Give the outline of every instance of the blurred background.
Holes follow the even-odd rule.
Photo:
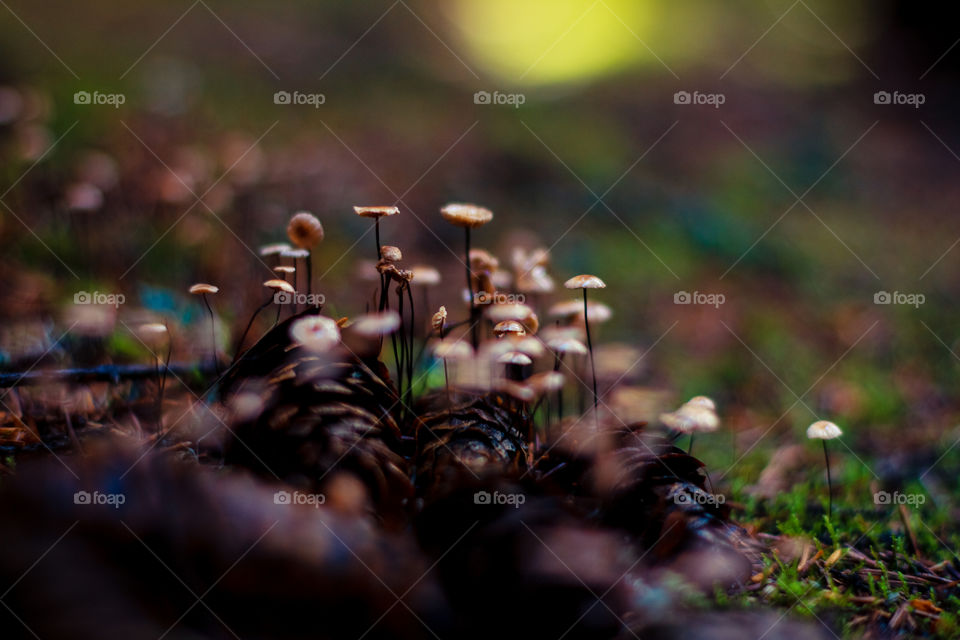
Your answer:
[[[354,216],[352,205],[398,204],[402,215],[383,221],[384,242],[402,247],[406,264],[433,264],[445,278],[431,299],[459,319],[462,235],[440,219],[438,208],[449,201],[479,202],[495,212],[494,222],[474,233],[474,245],[489,249],[508,267],[513,246],[550,248],[556,282],[578,273],[595,273],[609,285],[594,298],[611,306],[613,318],[598,329],[614,379],[679,400],[703,392],[716,398],[735,441],[732,451],[722,433],[699,453],[722,470],[746,453],[737,469],[752,483],[776,443],[799,441],[815,417],[833,419],[847,430],[847,473],[868,475],[892,457],[900,469],[957,468],[958,345],[960,138],[956,119],[960,31],[926,4],[896,1],[527,0],[258,2],[240,1],[62,3],[2,0],[0,14],[0,354],[4,370],[143,360],[147,354],[128,329],[147,314],[160,314],[176,323],[176,360],[195,360],[208,333],[202,305],[185,291],[195,281],[215,282],[224,352],[262,297],[268,270],[256,253],[263,243],[283,241],[289,213],[306,208],[322,219],[327,238],[314,255],[315,285],[327,296],[327,313],[336,317],[362,312],[371,287],[358,277],[358,261],[373,257],[368,221]],[[73,304],[80,291],[124,295],[122,306]],[[569,298],[562,289],[541,304]]]

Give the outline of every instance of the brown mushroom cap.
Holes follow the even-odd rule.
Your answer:
[[[570,289],[588,289],[605,288],[606,286],[604,282],[597,276],[587,274],[583,274],[572,277],[564,283],[565,288]]]
[[[499,260],[485,249],[476,248],[470,250],[469,258],[471,270],[475,272],[487,272],[492,273],[498,269],[499,265]]]
[[[324,240],[324,230],[321,222],[312,214],[306,211],[302,211],[295,214],[291,219],[287,228],[287,233],[290,240],[295,246],[305,249],[312,249]]]
[[[189,293],[197,295],[200,294],[214,294],[218,293],[219,289],[217,286],[205,283],[196,283],[189,288]]]
[[[451,203],[441,208],[441,216],[447,221],[456,226],[471,228],[479,227],[490,222],[493,218],[493,213],[488,209],[473,204],[461,203]]]
[[[399,208],[395,206],[354,206],[353,209],[358,216],[368,218],[377,218],[399,214]]]
[[[508,334],[522,336],[526,334],[526,329],[521,323],[514,320],[508,320],[496,324],[493,330],[494,334],[498,339]]]
[[[382,259],[388,262],[397,262],[402,260],[402,251],[396,246],[385,245],[381,247],[380,255]]]
[[[431,325],[434,331],[439,331],[445,324],[446,320],[448,316],[445,306],[440,306],[437,312],[433,314],[431,321]]]
[[[294,293],[295,291],[294,287],[289,283],[281,279],[272,279],[264,282],[263,286],[288,293]]]

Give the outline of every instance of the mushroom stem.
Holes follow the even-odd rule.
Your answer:
[[[237,344],[233,361],[234,364],[239,356],[243,344],[247,334],[252,326],[258,314],[273,302],[273,295],[264,303],[254,312],[249,321]]]
[[[832,519],[832,485],[830,465],[827,447],[827,440],[822,440],[825,459],[828,484],[828,518]]]
[[[214,315],[206,293],[201,296],[206,307],[210,318],[212,343],[211,343],[213,363],[218,377],[220,376],[219,362],[218,362]]]
[[[465,229],[465,268],[467,288],[470,308],[471,336],[472,347],[476,350],[478,346],[478,338],[475,317],[476,312],[472,284],[472,275],[470,263],[471,231],[469,225]]]
[[[588,349],[590,353],[590,360],[591,366],[595,415],[598,409],[598,403],[597,382],[590,330],[588,314],[587,289],[583,288],[584,321],[586,333]]]

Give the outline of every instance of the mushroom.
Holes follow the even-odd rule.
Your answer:
[[[565,282],[564,286],[568,289],[581,289],[583,294],[583,301],[584,321],[586,332],[587,344],[590,355],[591,366],[593,382],[594,406],[594,410],[597,411],[598,399],[596,375],[589,324],[587,289],[591,289],[606,288],[605,284],[599,277],[587,274],[583,274],[571,278]]]
[[[517,336],[522,336],[526,335],[526,329],[520,322],[513,320],[506,320],[495,325],[493,331],[496,338],[502,338],[508,335]]]
[[[351,326],[351,330],[361,336],[367,338],[378,338],[395,332],[401,325],[401,317],[396,311],[390,310],[380,313],[372,313],[363,315],[354,320]]]
[[[391,263],[402,261],[402,251],[396,246],[385,245],[380,248],[380,252],[381,260]]]
[[[189,289],[189,293],[195,295],[200,295],[205,305],[209,315],[211,326],[211,332],[212,342],[211,344],[214,367],[219,379],[220,373],[217,352],[217,348],[214,315],[207,296],[208,294],[212,295],[218,293],[219,288],[213,285],[205,283],[198,283],[193,285]]]
[[[472,276],[470,265],[471,260],[470,241],[471,229],[480,227],[490,222],[494,214],[488,209],[473,204],[457,203],[451,203],[441,208],[441,216],[449,223],[464,228],[465,236],[465,256],[464,263],[466,271],[466,282],[469,295],[471,334],[472,346],[476,349],[478,342],[478,336],[476,328],[475,305],[473,297]]]
[[[291,338],[306,349],[318,353],[328,352],[340,342],[340,330],[336,321],[328,317],[315,315],[298,319],[291,324],[289,332]]]
[[[239,340],[236,347],[233,362],[237,361],[246,336],[253,324],[258,314],[272,303],[277,302],[278,306],[278,319],[280,299],[277,297],[283,294],[291,295],[295,293],[295,289],[291,284],[284,280],[278,279],[269,279],[262,284],[272,290],[270,297],[260,306],[255,310]]]
[[[143,336],[141,339],[151,352],[154,357],[158,388],[157,407],[157,424],[158,432],[162,431],[163,423],[162,408],[166,377],[172,351],[172,342],[167,325],[163,323],[145,323],[138,327],[137,332]],[[159,365],[162,358],[151,350],[157,348],[163,343],[165,338],[167,343],[167,354],[162,375]]]
[[[669,428],[682,434],[689,434],[690,440],[688,447],[688,454],[692,453],[692,446],[695,433],[700,432],[707,433],[716,431],[719,426],[719,419],[713,408],[701,404],[697,398],[696,404],[691,401],[684,404],[677,410],[669,413],[660,414],[660,421]]]
[[[398,207],[394,206],[353,206],[354,211],[358,216],[366,218],[373,218],[375,221],[375,240],[377,251],[377,260],[382,259],[381,250],[379,224],[380,217],[391,216],[399,213]]]
[[[827,441],[838,438],[842,435],[842,431],[837,425],[832,422],[824,420],[819,420],[809,426],[806,433],[809,439],[818,439],[822,441],[827,473],[828,487],[828,518],[832,518],[832,484],[830,466],[827,445]]]

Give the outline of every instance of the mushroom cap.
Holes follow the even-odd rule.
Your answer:
[[[530,402],[536,399],[536,393],[528,385],[510,380],[499,380],[496,384],[496,391],[504,393],[524,402]]]
[[[558,353],[580,355],[584,355],[588,353],[587,347],[578,339],[570,337],[562,337],[549,340],[547,344],[552,350]]]
[[[547,371],[533,375],[526,381],[536,393],[541,394],[556,391],[562,388],[565,382],[565,377],[560,371]]]
[[[526,334],[526,329],[521,323],[514,320],[508,320],[495,324],[493,331],[495,336],[499,338],[509,334],[517,335],[521,336]]]
[[[554,303],[548,310],[548,316],[558,318],[570,317],[582,312],[583,306],[582,300],[572,300]]]
[[[516,281],[517,283],[517,290],[524,293],[548,293],[553,291],[555,287],[554,281],[547,272],[545,267],[540,265],[536,265],[529,270],[524,270],[518,273]]]
[[[280,253],[280,256],[284,258],[299,259],[304,259],[310,255],[310,251],[306,249],[302,248],[287,248]]]
[[[196,283],[189,288],[189,293],[197,295],[198,294],[214,294],[218,293],[219,289],[217,286],[205,283]]]
[[[591,324],[603,323],[608,321],[612,316],[612,309],[607,305],[600,302],[588,301],[587,306],[587,310]],[[575,321],[583,323],[584,319],[582,304],[579,310],[574,317]]]
[[[587,274],[583,274],[572,277],[564,283],[565,288],[570,289],[588,289],[605,288],[606,286],[604,282],[597,276]]]
[[[338,344],[340,340],[340,329],[336,321],[329,317],[318,315],[314,315],[297,319],[291,324],[289,332],[291,338],[309,351],[320,353],[327,352]]]
[[[281,279],[271,279],[264,282],[263,286],[288,293],[295,293],[294,287],[289,283]]]
[[[381,313],[372,313],[363,315],[355,319],[351,325],[351,330],[362,336],[370,338],[374,338],[390,334],[397,330],[401,325],[401,319],[399,313],[392,310],[388,310]]]
[[[440,306],[437,312],[433,314],[431,321],[431,325],[434,330],[439,331],[445,324],[448,315],[445,306]]]
[[[287,233],[290,240],[295,246],[306,249],[311,249],[324,240],[324,230],[322,224],[317,217],[307,211],[301,211],[293,215],[287,227]]]
[[[837,438],[842,435],[842,431],[837,425],[832,422],[824,420],[820,420],[815,422],[809,426],[806,433],[808,438],[813,439],[831,440]]]
[[[380,247],[380,254],[382,259],[388,262],[397,262],[402,260],[402,251],[396,246],[385,245]]]
[[[291,249],[291,246],[287,243],[272,243],[261,246],[259,250],[259,255],[264,257],[274,255],[281,254],[285,251]]]
[[[138,326],[138,332],[146,334],[164,334],[168,332],[167,325],[160,323],[146,323]]]
[[[296,269],[295,267],[283,265],[281,265],[273,268],[274,271],[280,273],[288,274],[295,273]]]
[[[433,346],[433,353],[435,357],[445,360],[463,360],[473,358],[473,350],[470,344],[459,339],[451,339],[447,338],[435,342]]]
[[[684,405],[675,412],[661,414],[660,419],[669,428],[683,433],[710,432],[716,431],[719,426],[719,419],[713,411],[699,406]]]
[[[501,355],[497,358],[497,362],[503,364],[511,364],[524,366],[532,364],[533,360],[526,354],[519,351],[511,351]]]
[[[716,404],[712,399],[706,396],[700,395],[692,398],[685,403],[686,405],[693,406],[699,406],[708,409],[712,411],[716,411]]]
[[[413,273],[415,282],[419,285],[432,286],[439,284],[441,280],[440,272],[434,267],[426,265],[415,265],[410,269]]]
[[[368,218],[377,218],[399,214],[399,208],[395,206],[354,206],[353,209],[358,216]]]
[[[469,228],[476,228],[488,223],[493,219],[493,213],[488,209],[474,204],[462,203],[451,203],[441,208],[441,216],[448,222],[457,226]]]
[[[469,260],[471,270],[475,272],[485,272],[492,273],[498,269],[499,265],[499,260],[491,253],[484,249],[478,248],[470,249]]]

